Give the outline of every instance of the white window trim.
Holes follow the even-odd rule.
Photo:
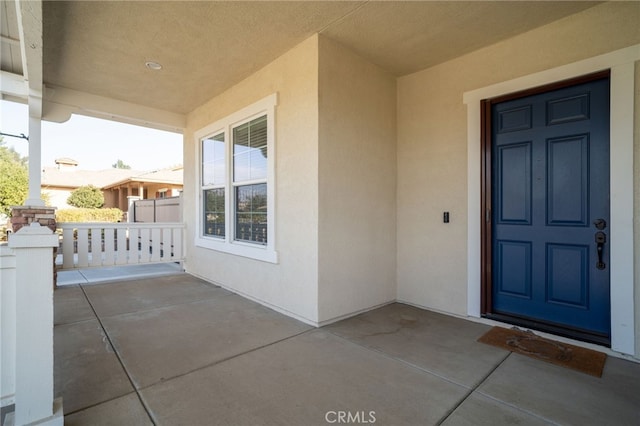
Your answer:
[[[195,219],[196,227],[195,246],[271,263],[278,263],[278,254],[276,250],[276,217],[275,188],[276,184],[275,173],[275,110],[278,100],[276,92],[234,113],[195,132],[196,158],[197,177],[196,182],[197,205]],[[267,223],[267,245],[259,245],[235,240],[235,212],[234,208],[235,202],[234,186],[232,173],[233,149],[231,138],[232,128],[266,114],[267,118]],[[202,153],[201,140],[207,137],[215,136],[221,133],[225,133],[225,158],[226,162],[225,171],[226,175],[225,192],[225,238],[209,237],[203,235],[203,211],[204,207],[202,185]]]
[[[480,187],[479,183],[480,169],[480,104],[481,100],[571,78],[606,69],[611,69],[610,116],[610,179],[610,233],[611,237],[610,256],[611,270],[610,274],[611,290],[611,349],[626,354],[635,354],[634,284],[633,205],[633,128],[634,106],[634,65],[640,58],[640,44],[562,66],[464,93],[463,101],[467,106],[468,164],[468,252],[467,315],[480,318]]]

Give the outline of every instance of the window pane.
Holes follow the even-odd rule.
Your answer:
[[[258,150],[252,150],[234,156],[234,182],[241,182],[249,180],[266,179],[267,175],[267,158]]]
[[[267,245],[267,184],[256,184],[252,185],[241,186],[236,188],[236,223],[235,240],[252,242]]]
[[[203,190],[204,208],[204,219],[203,234],[206,236],[211,236],[223,238],[225,237],[225,192],[224,188]]]
[[[202,185],[225,185],[225,152],[224,133],[202,140]]]
[[[263,116],[235,128],[233,130],[234,164],[234,181],[237,182],[266,178],[267,162],[267,117]]]

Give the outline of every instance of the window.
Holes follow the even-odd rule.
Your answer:
[[[275,250],[274,155],[274,112],[278,96],[274,94],[197,132],[199,183],[198,234],[195,241],[198,246],[271,262],[278,262]]]
[[[267,244],[268,240],[267,232],[268,226],[267,185],[266,181],[268,156],[267,147],[267,117],[264,115],[240,126],[233,128],[233,168],[235,200],[235,240],[262,244]]]
[[[201,140],[201,156],[202,160],[201,165],[202,193],[204,217],[203,235],[221,238],[225,238],[225,184],[226,180],[225,171],[226,167],[225,160],[225,139],[224,132],[220,134]]]

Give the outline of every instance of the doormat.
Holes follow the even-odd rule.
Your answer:
[[[517,328],[509,329],[501,327],[493,327],[489,331],[479,338],[478,341],[537,359],[592,375],[597,377],[601,377],[607,355],[603,353],[588,349],[540,337],[530,331],[523,331]]]

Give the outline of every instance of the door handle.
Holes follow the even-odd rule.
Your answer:
[[[606,242],[606,235],[603,231],[599,231],[595,233],[595,239],[598,258],[598,261],[595,267],[600,270],[604,270],[606,268],[606,264],[603,262],[604,250],[604,246]]]
[[[607,225],[606,220],[601,218],[597,219],[593,222],[593,223],[597,229],[601,231],[605,229]]]

